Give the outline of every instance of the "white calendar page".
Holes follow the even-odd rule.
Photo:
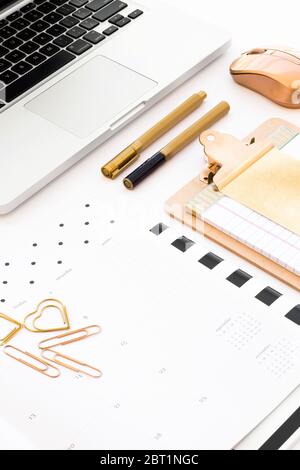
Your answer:
[[[284,316],[299,299],[296,295],[283,296],[269,308],[253,296],[263,287],[260,280],[252,279],[242,290],[225,280],[234,267],[224,262],[211,271],[198,263],[199,258],[207,252],[207,246],[196,243],[184,254],[171,244],[182,231],[170,229],[157,236],[149,231],[149,226],[126,231],[126,236],[113,235],[76,262],[71,258],[58,275],[56,271],[50,290],[48,282],[31,290],[31,295],[17,305],[11,305],[11,315],[21,319],[29,311],[33,311],[39,301],[50,296],[60,299],[67,305],[73,329],[97,323],[103,328],[102,334],[65,347],[60,351],[102,369],[103,378],[93,379],[63,369],[60,379],[50,379],[1,354],[1,418],[34,448],[67,449],[231,449],[237,444],[282,402],[300,383],[300,350],[299,327]],[[52,335],[36,335],[23,331],[10,343],[38,355],[38,341]]]

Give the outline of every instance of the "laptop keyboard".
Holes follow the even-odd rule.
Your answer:
[[[11,102],[20,97],[26,92],[74,60],[79,56],[92,48],[143,14],[142,10],[134,10],[128,16],[124,16],[120,13],[129,5],[122,1],[112,0],[35,0],[0,21],[0,111],[4,111]],[[106,21],[108,21],[101,32],[93,30]]]

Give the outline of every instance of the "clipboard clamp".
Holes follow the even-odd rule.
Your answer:
[[[257,161],[273,149],[276,146],[268,140],[262,143],[256,143],[256,139],[251,139],[250,143],[245,143],[230,135],[211,130],[207,130],[200,135],[200,144],[204,147],[204,151],[207,163],[207,167],[200,175],[200,182],[207,184],[214,183],[219,191],[254,164]]]
[[[208,168],[202,172],[202,173],[200,176],[200,180],[204,183],[208,184],[209,185],[213,183],[214,178],[217,173],[221,168],[220,164],[218,162],[214,162],[212,163],[208,163]]]

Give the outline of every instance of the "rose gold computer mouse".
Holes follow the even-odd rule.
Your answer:
[[[230,71],[234,80],[238,83],[267,97],[271,100],[282,106],[290,108],[300,108],[300,51],[295,51],[291,49],[266,48],[250,50],[231,64]]]

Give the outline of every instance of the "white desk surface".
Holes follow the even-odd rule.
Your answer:
[[[197,141],[133,192],[129,192],[123,187],[120,179],[112,183],[101,176],[99,171],[102,164],[111,158],[164,115],[194,92],[202,89],[207,91],[208,98],[202,108],[145,152],[143,159],[153,154],[164,143],[195,119],[221,100],[228,100],[232,107],[231,114],[215,127],[222,131],[230,133],[241,138],[249,133],[265,120],[272,117],[278,117],[291,121],[300,126],[300,110],[286,110],[251,92],[235,84],[228,73],[229,64],[242,52],[252,48],[268,45],[283,45],[298,46],[299,6],[297,0],[291,0],[287,8],[278,7],[272,0],[253,0],[247,4],[233,0],[211,0],[207,3],[196,0],[168,0],[170,7],[175,6],[184,10],[188,10],[201,18],[220,25],[231,31],[233,38],[233,45],[226,54],[186,83],[114,137],[11,214],[0,218],[0,230],[21,230],[37,220],[46,220],[47,216],[62,208],[71,206],[73,195],[79,193],[83,195],[97,189],[104,203],[109,203],[118,212],[142,206],[151,210],[156,207],[161,208],[166,199],[199,173],[201,157],[201,149]],[[264,433],[269,426],[271,435],[276,428],[276,424],[287,417],[300,403],[298,392],[265,424]],[[241,448],[254,445],[256,432],[245,441]],[[152,0],[152,3],[160,4],[162,0]],[[190,47],[201,47],[198,43]],[[176,55],[174,50],[174,59],[180,60]],[[300,440],[296,445],[300,450]],[[229,253],[227,257],[235,257]]]

